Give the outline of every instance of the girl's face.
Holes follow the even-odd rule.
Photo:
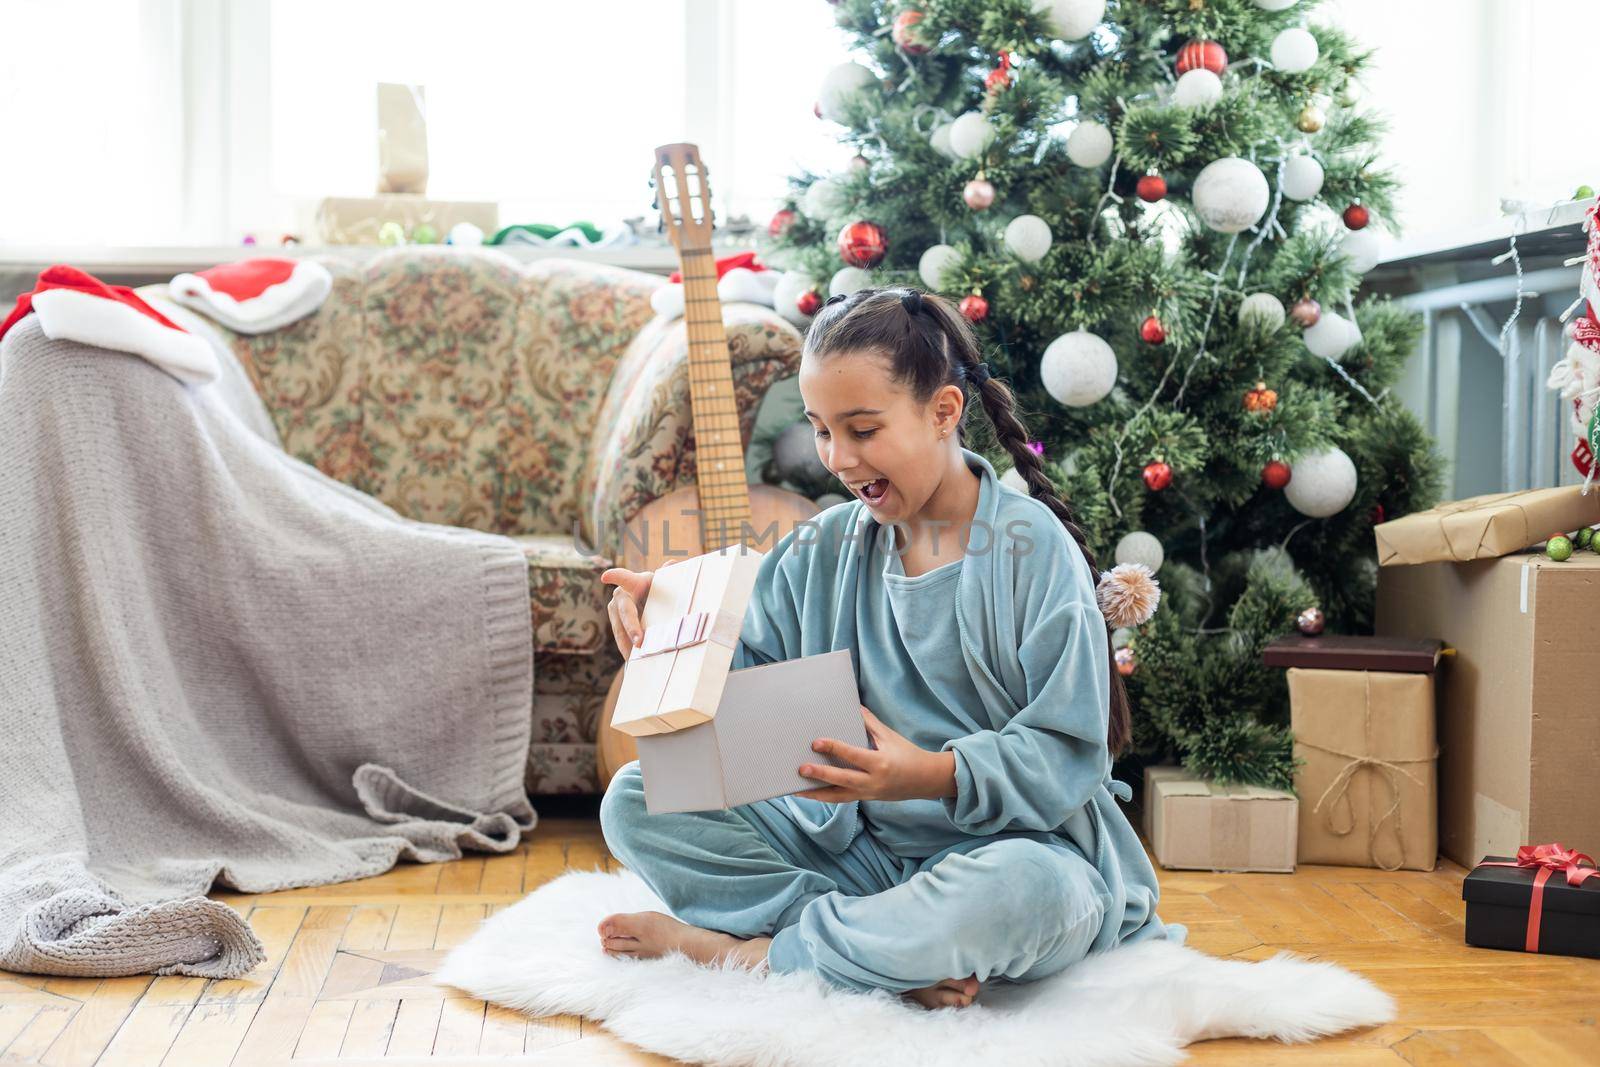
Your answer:
[[[866,506],[880,523],[911,520],[921,512],[948,469],[949,452],[959,449],[955,433],[964,400],[958,387],[945,385],[924,405],[917,404],[905,387],[889,378],[887,360],[871,354],[835,353],[820,359],[805,355],[798,377],[806,414],[813,426],[820,461]]]

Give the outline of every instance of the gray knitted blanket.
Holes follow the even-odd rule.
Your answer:
[[[218,342],[224,378],[202,386],[186,385],[139,357],[45,337],[32,315],[0,341],[0,970],[90,977],[148,973],[237,978],[265,959],[261,944],[234,909],[205,897],[214,884],[252,893],[374,876],[402,859],[429,862],[460,858],[463,849],[509,852],[537,820],[522,787],[531,724],[532,644],[525,559],[509,538],[412,521],[282,452],[234,357]]]

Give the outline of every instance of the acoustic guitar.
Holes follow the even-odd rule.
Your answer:
[[[741,542],[762,553],[773,549],[780,538],[820,510],[804,496],[770,486],[748,484],[729,352],[725,336],[712,241],[714,222],[707,172],[694,144],[678,143],[655,149],[653,183],[662,226],[678,252],[684,289],[684,309],[697,482],[647,504],[628,525],[618,566],[642,572]],[[597,774],[603,791],[618,768],[638,757],[634,739],[611,726],[622,677],[620,670],[610,686],[597,733]]]

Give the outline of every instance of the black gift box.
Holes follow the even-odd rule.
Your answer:
[[[1528,919],[1537,867],[1479,866],[1475,867],[1463,881],[1462,897],[1466,903],[1465,942],[1475,946],[1522,951],[1527,951]],[[1600,958],[1600,876],[1589,877],[1579,886],[1569,885],[1564,871],[1553,870],[1543,885],[1538,947],[1541,953]],[[1486,856],[1483,862],[1514,862],[1515,857]]]

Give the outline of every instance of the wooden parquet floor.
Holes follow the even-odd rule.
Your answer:
[[[179,977],[57,979],[0,972],[0,1064],[204,1067],[304,1064],[503,1062],[574,1065],[669,1065],[611,1037],[599,1025],[572,1016],[530,1019],[432,983],[431,974],[448,950],[471,935],[481,921],[567,869],[615,869],[586,798],[560,810],[556,798],[539,798],[541,825],[517,852],[431,865],[405,864],[386,874],[361,881],[261,895],[212,894],[247,917],[269,951],[269,961],[246,979],[218,981]],[[1308,866],[1289,876],[1163,872],[1162,918],[1188,924],[1192,945],[1215,954],[1258,960],[1282,949],[1343,964],[1370,977],[1399,1000],[1397,1023],[1300,1047],[1242,1039],[1207,1042],[1191,1047],[1191,1064],[1235,1065],[1526,1064],[1541,1067],[1600,1063],[1600,961],[1472,949],[1463,944],[1462,869],[1449,864],[1429,874]]]

